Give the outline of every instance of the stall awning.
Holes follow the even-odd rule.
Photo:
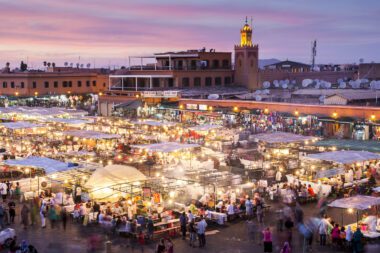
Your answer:
[[[59,123],[71,125],[83,125],[91,122],[88,122],[90,121],[80,119],[66,118],[49,118],[42,120],[46,122]]]
[[[119,104],[115,105],[114,108],[115,109],[121,108],[128,109],[136,109],[141,106],[142,106],[142,104],[141,100],[131,100],[133,101],[129,101]]]
[[[44,169],[46,174],[49,174],[64,171],[75,168],[68,163],[65,163],[60,161],[44,157],[42,157],[30,156],[30,157],[23,159],[12,160],[8,160],[4,161],[4,164],[11,166],[17,166],[32,167]]]
[[[181,150],[186,149],[200,147],[200,145],[196,144],[185,144],[173,142],[167,142],[163,143],[152,144],[142,145],[131,145],[132,148],[141,149],[154,152],[160,152],[167,153]]]
[[[63,135],[76,137],[80,138],[93,139],[116,139],[121,138],[121,136],[116,134],[109,134],[101,132],[96,131],[82,130],[78,130],[76,131],[68,131],[62,132]]]
[[[131,122],[132,124],[139,125],[144,125],[160,127],[167,126],[174,126],[177,124],[173,122],[163,122],[157,121],[147,120],[145,121],[135,121]]]
[[[1,126],[5,127],[5,128],[14,130],[19,129],[28,129],[39,128],[44,127],[44,126],[23,121],[18,121],[20,122],[11,122],[1,123]]]
[[[294,143],[307,141],[311,141],[317,139],[315,136],[306,136],[300,135],[284,132],[273,132],[269,133],[265,133],[253,135],[252,137],[258,141],[260,141],[273,144],[276,143]]]
[[[304,158],[309,159],[310,159],[326,161],[338,163],[343,164],[351,164],[357,162],[361,162],[380,159],[380,155],[375,153],[364,151],[334,151],[332,152],[328,152],[313,154],[308,155]]]
[[[346,209],[350,208],[360,210],[365,210],[370,208],[375,205],[380,205],[380,197],[376,197],[360,195],[359,195],[351,197],[340,199],[334,201],[328,205],[329,207],[342,208]]]
[[[188,129],[195,131],[208,131],[220,128],[223,126],[220,125],[200,125],[192,127],[191,127]]]
[[[94,172],[86,183],[86,187],[99,189],[103,188],[110,187],[120,184],[124,184],[138,181],[142,181],[146,180],[146,176],[137,169],[133,167],[129,166],[121,165],[107,165],[109,166],[99,168]]]

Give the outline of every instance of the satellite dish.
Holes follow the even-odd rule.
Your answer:
[[[296,80],[292,80],[291,83],[291,84],[296,85]]]
[[[266,95],[270,94],[270,90],[266,89],[262,91],[262,94],[268,94]]]
[[[374,80],[370,82],[370,88],[372,89],[376,89],[376,84],[378,83]]]
[[[256,101],[261,101],[262,99],[263,98],[259,95],[258,95],[255,97]]]
[[[210,94],[208,97],[208,99],[213,100],[219,99],[219,95],[217,94]]]
[[[266,89],[270,87],[270,82],[266,81],[264,82],[263,83],[263,87]]]
[[[343,81],[342,80],[339,84],[339,88],[341,89],[345,89],[346,87],[346,83]]]
[[[288,88],[288,84],[284,83],[280,86],[284,89],[287,89]]]
[[[302,87],[306,88],[307,87],[311,84],[312,84],[313,80],[309,79],[304,79],[302,82]]]
[[[341,78],[340,77],[337,81],[337,83],[339,83],[343,82],[343,79]]]
[[[317,89],[321,88],[320,87],[320,83],[316,83],[314,88]]]
[[[319,101],[323,103],[325,98],[326,97],[322,95],[322,96],[319,97]]]
[[[330,89],[331,87],[331,83],[329,82],[324,81],[324,86],[326,89]]]
[[[256,89],[255,94],[258,94],[256,95],[262,94],[262,91],[261,90],[257,90]]]
[[[380,81],[377,81],[375,87],[375,89],[380,90]]]
[[[278,80],[274,80],[273,83],[273,84],[277,89],[279,86],[279,81]]]

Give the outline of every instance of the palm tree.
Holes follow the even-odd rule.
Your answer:
[[[45,66],[47,66],[47,62],[45,60],[43,63],[43,66],[47,67]]]
[[[52,65],[53,69],[56,65],[55,62],[53,62]]]
[[[51,65],[50,61],[49,63],[48,61],[47,66],[50,67]]]

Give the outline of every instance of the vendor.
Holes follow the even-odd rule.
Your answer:
[[[376,232],[377,220],[377,219],[376,215],[364,215],[363,218],[363,222],[365,225],[366,223],[368,227],[368,231],[372,232]]]

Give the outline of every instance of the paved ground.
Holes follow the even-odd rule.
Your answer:
[[[25,239],[34,245],[42,253],[76,253],[87,252],[87,243],[89,238],[95,234],[100,235],[102,240],[102,246],[108,238],[98,226],[93,225],[84,228],[82,225],[69,222],[65,232],[61,226],[56,228],[52,229],[49,223],[46,229],[41,229],[39,226],[31,227],[24,231],[19,224],[21,218],[17,216],[15,225],[10,226],[16,228],[19,241]],[[202,249],[196,248],[190,248],[186,241],[179,239],[174,240],[175,249],[174,252],[193,252],[228,253],[263,252],[263,248],[258,242],[254,242],[249,239],[244,221],[230,223],[225,227],[220,227],[210,228],[207,233],[207,243],[206,247]],[[112,244],[112,253],[127,252],[142,252],[149,253],[154,252],[155,243],[145,245],[142,249],[137,245],[125,238],[115,236],[111,238]],[[275,217],[273,213],[278,204],[274,204],[271,212],[265,216],[265,226],[270,226],[274,232],[274,248],[273,252],[280,252],[280,245],[282,245],[285,239],[285,233],[275,232]],[[302,239],[298,232],[294,230],[293,253],[302,252]],[[380,252],[380,241],[366,245],[366,252],[371,253]],[[333,252],[340,251],[329,246],[321,248],[314,241],[313,252]],[[315,211],[315,204],[304,205],[305,217],[311,217]],[[335,210],[328,211],[338,223],[342,218],[342,212]],[[343,213],[345,223],[354,221],[355,217]],[[98,252],[104,252],[104,248]]]

